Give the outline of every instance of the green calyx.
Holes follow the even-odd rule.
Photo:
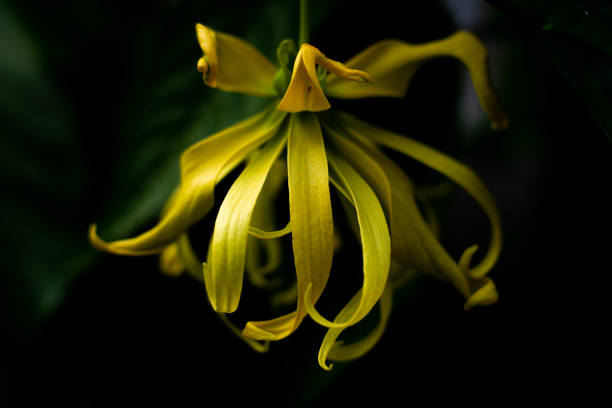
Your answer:
[[[284,39],[279,45],[276,52],[280,68],[276,74],[274,85],[279,96],[283,96],[287,89],[291,79],[293,67],[297,53],[297,49],[294,41],[290,39]]]

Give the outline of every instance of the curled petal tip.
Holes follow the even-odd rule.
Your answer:
[[[101,250],[105,250],[106,243],[101,240],[97,234],[97,224],[93,223],[89,226],[88,234],[89,240],[94,247]]]
[[[325,69],[343,79],[358,82],[373,82],[372,78],[365,72],[357,69],[350,69],[341,63],[328,58],[314,46],[307,44],[303,44],[300,49],[296,58],[290,83],[284,96],[279,105],[279,109],[288,112],[313,111],[313,112],[326,110],[331,107],[320,85],[316,69],[317,65]]]
[[[268,341],[277,340],[277,338],[274,334],[260,328],[248,321],[242,332],[242,335],[248,338],[255,340],[264,341]]]
[[[133,256],[139,256],[157,254],[163,251],[164,247],[149,249],[132,249],[128,247],[120,245],[120,241],[106,242],[100,238],[97,232],[97,225],[94,223],[90,225],[88,234],[89,240],[96,249],[118,255]]]
[[[197,23],[195,27],[198,41],[203,53],[203,57],[198,60],[197,69],[202,72],[206,84],[213,88],[216,87],[217,69],[218,62],[217,49],[217,41],[215,32],[207,27],[199,23]]]
[[[498,301],[499,297],[496,287],[492,280],[488,278],[484,278],[484,282],[467,300],[464,305],[464,310],[468,311],[469,310],[476,306],[483,306],[495,304]]]
[[[199,59],[197,63],[197,70],[202,73],[205,74],[208,72],[208,64],[205,59],[204,57],[203,57]]]

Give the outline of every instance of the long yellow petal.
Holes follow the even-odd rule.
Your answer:
[[[347,67],[368,72],[373,79],[373,83],[361,83],[342,81],[337,75],[328,75],[326,85],[327,94],[332,97],[350,99],[357,98],[386,96],[391,97],[404,97],[409,83],[415,73],[424,62],[432,58],[442,56],[449,56],[457,58],[463,62],[468,69],[481,104],[492,121],[492,129],[505,129],[509,123],[509,119],[500,104],[489,76],[487,49],[471,32],[459,31],[444,39],[422,44],[411,44],[396,40],[386,40],[374,44],[355,56],[346,63]]]
[[[292,228],[292,242],[298,286],[298,303],[296,312],[268,321],[248,322],[243,332],[246,336],[256,339],[268,339],[279,340],[291,334],[299,325],[307,313],[304,306],[305,290],[311,285],[312,299],[313,303],[319,298],[327,282],[332,263],[334,239],[332,213],[329,188],[328,164],[319,121],[313,113],[292,114],[287,151],[290,220]]]
[[[340,63],[328,58],[316,48],[308,44],[303,44],[298,53],[294,65],[292,76],[287,90],[278,107],[282,111],[292,112],[311,111],[315,112],[329,109],[330,105],[320,85],[317,73],[316,64],[336,74],[336,77],[358,82],[372,81],[368,74],[362,71],[353,69],[348,69]]]
[[[468,168],[453,161],[458,167],[450,166],[450,170],[459,172],[453,175],[447,174],[447,168],[441,169],[451,159],[426,147],[428,153],[435,152],[428,158],[437,157],[434,161],[425,163],[448,176],[474,195],[478,194],[477,199],[490,218],[492,231],[488,252],[479,265],[472,269],[468,266],[477,246],[472,246],[466,250],[459,263],[455,262],[441,245],[419,211],[412,183],[399,167],[371,145],[365,143],[369,153],[383,169],[389,180],[392,192],[393,215],[391,223],[392,247],[392,257],[407,269],[414,269],[434,276],[440,279],[451,282],[467,300],[466,310],[476,305],[488,305],[498,300],[494,284],[484,276],[493,266],[497,259],[501,248],[501,228],[498,211],[492,198],[480,180]],[[368,141],[377,141],[385,131],[373,127],[343,114],[344,123],[351,134],[361,140],[368,137]],[[380,143],[391,147],[388,143]],[[411,153],[419,155],[418,151]]]
[[[277,95],[274,86],[274,80],[277,69],[268,59],[248,43],[234,36],[224,33],[215,31],[199,23],[196,26],[196,32],[200,46],[204,55],[198,62],[197,67],[199,71],[203,73],[203,77],[208,86],[228,91],[264,97],[272,97]]]
[[[187,234],[182,234],[176,244],[179,253],[188,272],[199,281],[203,281],[202,268],[202,264],[193,250]],[[233,333],[254,350],[261,353],[269,351],[269,342],[265,342],[261,343],[246,337],[242,335],[239,329],[222,313],[217,313],[217,315],[220,319],[230,330]]]
[[[277,160],[272,167],[260,194],[252,214],[246,253],[246,270],[249,281],[254,285],[261,288],[271,288],[277,282],[273,279],[269,279],[265,276],[277,270],[281,266],[282,252],[281,242],[278,238],[290,233],[290,222],[282,230],[271,231],[276,225],[276,211],[275,200],[281,189],[286,183],[287,178],[286,171],[286,165],[283,160]]]
[[[245,264],[246,248],[251,217],[257,200],[272,166],[284,149],[287,138],[287,130],[280,130],[261,150],[248,164],[229,190],[220,208],[215,224],[212,241],[211,259],[207,261],[209,267],[204,270],[205,283],[210,302],[215,311],[222,313],[230,313],[236,310],[239,302],[242,288]]]
[[[342,362],[352,360],[362,356],[373,348],[383,335],[386,326],[391,313],[392,303],[392,287],[388,283],[379,301],[380,307],[380,316],[379,321],[375,328],[363,338],[356,342],[346,345],[341,341],[336,341],[339,336],[344,329],[340,328],[332,328],[328,329],[321,346],[318,355],[318,361],[320,366],[326,370],[332,370],[333,364],[327,364],[327,360],[338,361]],[[353,314],[358,306],[361,295],[360,290],[341,311],[333,322],[345,320],[349,316]]]
[[[375,127],[346,114],[340,114],[339,116],[344,124],[349,128],[351,133],[359,133],[376,143],[398,151],[432,168],[448,177],[468,192],[478,203],[488,217],[491,224],[490,244],[487,253],[480,263],[471,269],[469,273],[473,277],[482,277],[494,266],[500,254],[502,242],[501,219],[495,200],[479,177],[468,167],[452,158],[417,141],[401,135]]]
[[[181,158],[181,184],[171,204],[156,226],[136,237],[110,242],[105,242],[99,238],[94,225],[90,229],[90,239],[93,245],[102,250],[122,255],[143,255],[161,252],[165,246],[175,241],[191,225],[202,218],[212,207],[214,200],[214,188],[223,175],[227,174],[227,169],[238,164],[249,152],[272,137],[277,131],[286,115],[272,107],[252,117],[201,141],[192,146],[184,152]]]
[[[185,269],[185,265],[180,257],[177,244],[173,243],[165,248],[160,255],[160,259],[159,263],[160,269],[166,275],[175,277],[181,275]]]
[[[383,170],[374,159],[370,157],[364,148],[355,140],[341,127],[336,126],[332,120],[322,120],[322,124],[327,134],[336,147],[351,164],[365,179],[376,194],[385,211],[388,220],[391,220],[392,208],[392,196],[390,184]],[[348,200],[352,202],[352,198],[341,184],[336,187],[345,195]]]
[[[332,174],[337,184],[343,185],[345,190],[349,193],[355,206],[360,230],[360,235],[363,254],[363,283],[358,304],[353,313],[342,320],[331,322],[319,314],[314,307],[314,299],[310,299],[310,291],[306,291],[305,302],[306,308],[311,318],[323,326],[337,328],[347,327],[356,323],[365,317],[379,300],[386,285],[390,267],[390,258],[391,252],[389,231],[383,210],[373,190],[349,163],[338,155],[330,154],[329,159],[334,171]]]

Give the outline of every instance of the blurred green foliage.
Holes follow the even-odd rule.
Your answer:
[[[584,1],[566,0],[542,0],[538,1],[522,0],[487,0],[492,4],[518,16],[517,23],[531,23],[538,26],[541,39],[552,60],[559,70],[579,93],[608,137],[612,140],[612,4],[607,0],[588,0]]]

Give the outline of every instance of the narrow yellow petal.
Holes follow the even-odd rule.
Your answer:
[[[288,88],[277,109],[289,112],[314,111],[313,112],[328,110],[331,107],[320,85],[317,74],[316,65],[320,66],[335,74],[342,79],[359,82],[372,81],[368,74],[362,71],[353,69],[349,69],[340,63],[328,58],[316,48],[308,44],[303,44],[300,49],[296,58],[290,83]]]
[[[256,96],[269,97],[277,96],[274,87],[274,80],[277,69],[268,59],[248,43],[234,36],[224,33],[215,31],[199,23],[196,26],[197,38],[204,55],[197,63],[197,70],[202,72],[205,82],[211,87],[233,92],[237,92]]]
[[[457,58],[465,64],[469,71],[477,94],[484,109],[492,121],[492,129],[505,129],[509,123],[509,119],[500,104],[490,79],[487,51],[483,44],[471,33],[464,31],[459,31],[444,39],[422,44],[411,44],[396,40],[387,40],[379,42],[369,47],[348,61],[345,65],[350,68],[367,71],[373,79],[373,83],[369,84],[341,81],[337,75],[328,75],[326,85],[326,89],[329,96],[348,99],[380,96],[401,97],[405,95],[409,83],[413,76],[423,63],[432,58],[442,56],[449,56]]]
[[[473,289],[470,297],[466,301],[464,305],[464,310],[469,310],[475,306],[484,306],[493,304],[497,302],[499,297],[496,287],[492,280],[489,278],[485,277],[479,279],[478,286]]]
[[[335,126],[332,121],[326,120],[321,122],[326,132],[335,146],[351,164],[364,178],[374,191],[383,206],[388,220],[391,220],[392,206],[392,196],[390,184],[383,170],[373,158],[369,156],[364,147],[353,138],[341,127]],[[348,200],[352,202],[352,197],[341,184],[336,186]]]
[[[291,224],[288,222],[286,226],[279,230],[269,231],[265,231],[261,229],[251,226],[249,229],[249,234],[254,237],[264,240],[279,238],[288,234],[291,233]]]
[[[390,267],[390,258],[391,252],[389,231],[381,205],[373,190],[352,166],[339,155],[329,153],[329,159],[333,169],[332,177],[336,184],[341,184],[350,195],[355,206],[360,230],[360,236],[363,254],[363,284],[359,301],[353,313],[343,319],[331,322],[320,315],[314,307],[314,302],[317,298],[311,299],[309,289],[305,295],[305,306],[311,318],[323,326],[337,328],[347,327],[356,323],[365,317],[379,300],[386,285]]]
[[[264,353],[269,351],[269,341],[265,341],[262,343],[244,336],[239,329],[234,323],[230,321],[224,313],[216,313],[221,320],[230,330],[234,334],[244,342],[255,351],[260,353]]]
[[[176,244],[177,246],[178,252],[186,269],[187,273],[194,278],[200,282],[204,282],[204,278],[202,264],[201,260],[198,257],[193,250],[188,235],[185,233],[180,236]]]
[[[201,281],[203,280],[201,263],[194,251],[188,238],[187,234],[183,234],[179,239],[176,245],[188,272],[197,279]],[[217,315],[220,319],[230,330],[233,333],[254,350],[261,353],[269,351],[269,342],[262,343],[243,336],[239,329],[222,313],[217,313]]]
[[[287,179],[286,170],[286,165],[283,160],[277,160],[271,168],[265,183],[261,191],[251,217],[251,226],[249,227],[246,254],[246,266],[247,277],[254,286],[261,288],[269,289],[279,284],[279,279],[268,279],[266,275],[277,270],[281,266],[282,254],[282,246],[280,240],[276,239],[290,232],[290,223],[280,231],[268,231],[276,226],[276,214],[277,210],[274,202]],[[259,226],[254,228],[253,224]]]
[[[346,345],[341,341],[336,341],[339,336],[344,329],[332,328],[328,329],[319,351],[318,360],[321,367],[327,370],[331,370],[333,365],[327,365],[327,360],[338,361],[349,361],[358,358],[362,356],[373,348],[383,335],[385,329],[391,313],[392,303],[392,287],[388,283],[379,301],[380,309],[380,316],[379,321],[375,328],[363,338],[354,343]],[[341,321],[353,314],[358,305],[361,292],[360,290],[341,311],[334,321]]]
[[[329,188],[328,164],[319,121],[313,113],[302,113],[291,116],[290,129],[287,151],[290,220],[292,228],[292,242],[298,286],[298,303],[296,312],[268,321],[248,322],[243,332],[246,336],[256,339],[282,339],[295,331],[305,316],[304,298],[307,287],[312,286],[312,301],[315,302],[321,294],[327,282],[332,263],[334,239],[332,213]]]
[[[284,149],[287,138],[287,130],[280,130],[261,150],[248,164],[229,190],[220,208],[215,224],[212,241],[211,258],[208,263],[210,267],[205,270],[204,276],[209,299],[215,311],[222,313],[230,313],[236,310],[239,302],[242,289],[248,233],[252,214],[257,200],[270,170],[277,159]]]
[[[151,229],[135,237],[106,243],[97,236],[95,224],[90,229],[90,242],[99,249],[122,255],[144,255],[161,252],[165,246],[175,241],[191,225],[202,218],[212,208],[214,201],[214,187],[227,172],[229,167],[236,166],[244,157],[258,146],[271,138],[278,130],[286,114],[272,107],[257,115],[196,143],[184,152],[181,158],[181,184],[157,225]]]
[[[178,244],[174,243],[166,247],[163,251],[160,256],[160,270],[165,274],[169,276],[180,276],[183,272],[185,270],[185,266],[180,256],[178,249]]]
[[[458,266],[440,244],[420,213],[416,200],[412,184],[403,171],[377,149],[369,144],[367,139],[360,133],[362,129],[348,127],[350,134],[360,141],[369,154],[383,170],[390,183],[393,209],[390,225],[391,235],[391,257],[406,269],[414,269],[420,272],[429,274],[439,279],[451,282],[464,297],[469,296],[469,282]]]
[[[468,167],[452,158],[417,141],[398,134],[375,127],[346,114],[338,115],[352,134],[359,133],[379,144],[398,151],[426,165],[443,174],[467,191],[478,203],[488,217],[491,224],[491,231],[490,242],[487,253],[480,263],[469,271],[470,276],[475,278],[484,276],[495,264],[500,254],[502,242],[501,221],[498,208],[492,196],[480,178]]]

